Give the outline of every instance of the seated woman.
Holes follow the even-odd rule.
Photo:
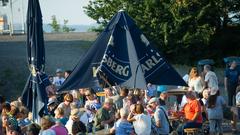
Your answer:
[[[142,104],[137,104],[133,107],[131,107],[130,112],[127,119],[128,121],[133,123],[133,126],[135,131],[137,135],[150,135],[151,131],[151,117],[148,115],[144,114],[144,108]]]
[[[202,121],[201,106],[199,102],[196,98],[196,96],[194,92],[192,91],[188,91],[186,94],[187,102],[183,108],[182,112],[183,111],[184,112],[185,120],[184,119],[185,123],[178,129],[178,134],[181,135],[185,134],[184,133],[184,129],[189,128],[201,128],[202,126]]]

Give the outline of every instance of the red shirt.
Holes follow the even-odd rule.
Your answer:
[[[196,99],[194,100],[188,100],[188,103],[184,106],[183,110],[185,115],[185,118],[188,120],[193,120],[193,118],[196,112],[197,113],[198,111],[199,115],[197,117],[196,122],[198,123],[202,123],[201,107],[200,102]]]

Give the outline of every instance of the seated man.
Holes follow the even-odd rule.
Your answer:
[[[94,125],[96,129],[96,130],[100,130],[103,129],[105,124],[107,124],[111,126],[112,124],[113,126],[113,122],[115,118],[114,119],[114,114],[112,117],[109,112],[110,111],[112,107],[113,101],[111,98],[106,98],[104,103],[102,107],[98,110],[97,111],[97,112],[94,119]]]
[[[201,106],[199,102],[196,98],[196,96],[194,92],[192,91],[188,91],[186,94],[187,102],[183,108],[183,110],[185,118],[185,123],[178,129],[178,133],[179,135],[183,135],[184,133],[184,129],[189,128],[201,128],[202,124],[202,123]]]
[[[125,108],[121,108],[120,110],[120,114],[121,118],[115,123],[113,129],[112,127],[110,131],[113,135],[115,133],[117,135],[129,135],[134,134],[134,132],[133,125],[129,122],[127,121],[128,113],[127,109]]]

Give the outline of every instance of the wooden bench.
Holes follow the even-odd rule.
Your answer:
[[[184,132],[188,135],[197,135],[199,131],[199,128],[187,128],[183,130],[185,131]]]

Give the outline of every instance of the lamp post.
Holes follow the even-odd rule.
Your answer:
[[[26,33],[25,32],[25,26],[24,13],[24,4],[23,0],[21,0],[21,9],[22,13],[21,11],[22,17],[22,34]]]
[[[10,12],[10,35],[11,37],[14,31],[13,24],[13,11],[12,4],[12,0],[9,0]]]

